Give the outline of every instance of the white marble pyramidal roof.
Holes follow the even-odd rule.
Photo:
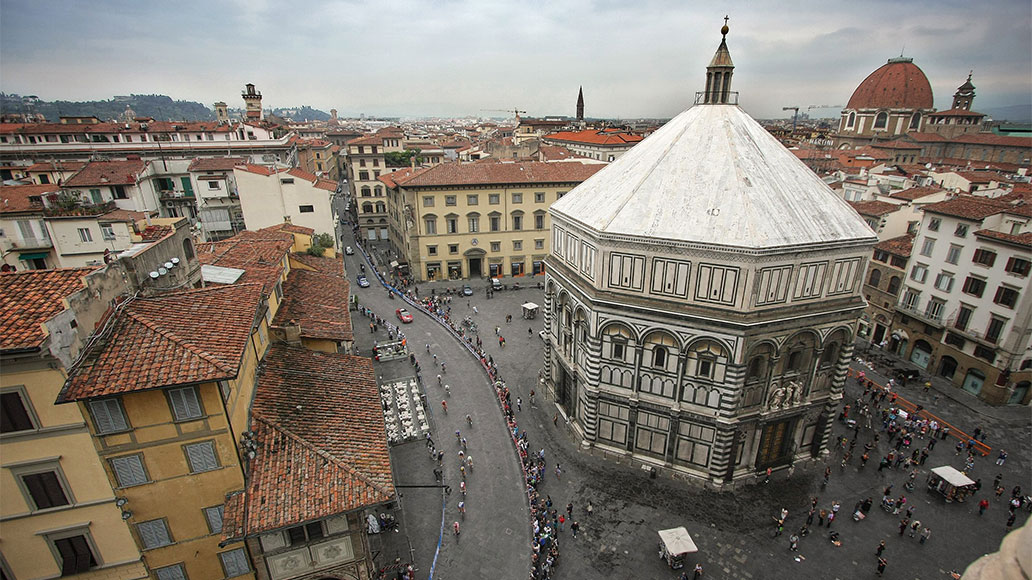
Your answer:
[[[871,242],[876,236],[863,219],[818,177],[759,124],[735,104],[699,104],[683,112],[604,169],[596,173],[551,206],[553,214],[601,233],[645,241],[685,243],[763,251],[798,246]]]

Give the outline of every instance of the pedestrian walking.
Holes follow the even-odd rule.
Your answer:
[[[522,408],[522,401],[521,397],[517,397],[516,403],[517,405],[517,411],[520,412],[521,412]]]
[[[927,526],[923,528],[919,542],[919,543],[924,544],[931,534],[931,530]]]
[[[593,505],[589,502],[586,507],[585,510],[588,516],[590,517],[593,513]]]
[[[798,551],[799,536],[795,534],[789,537],[790,545],[790,551]]]
[[[553,423],[557,428],[558,417],[558,413],[555,413],[554,417],[553,418]]]
[[[454,521],[453,528],[454,534],[457,538],[460,534],[460,525],[458,521]]]
[[[530,391],[529,397],[530,395],[530,403],[533,408],[534,403],[535,391],[536,390],[532,389]]]
[[[827,516],[827,510],[823,509],[821,509],[818,514],[818,527],[823,527],[824,521]]]
[[[579,530],[579,524],[577,521],[573,521],[570,526],[571,528],[572,535],[575,539]]]
[[[770,480],[771,472],[772,474],[772,469],[773,468],[769,467],[766,470],[765,475],[764,484],[768,484]]]
[[[1007,458],[1007,453],[1005,450],[1001,449],[1001,450],[996,461],[997,466],[1003,466]]]
[[[983,515],[986,510],[989,506],[989,502],[988,499],[983,498],[979,503],[978,505],[979,509],[979,516]]]
[[[877,575],[882,577],[887,565],[887,561],[884,557],[879,557],[877,567]]]
[[[566,509],[568,516],[569,519],[573,519],[572,518],[573,505],[572,502],[567,505]]]
[[[899,535],[901,538],[904,534],[909,524],[908,520],[904,518],[900,520],[899,531]]]
[[[815,513],[815,509],[811,507],[809,511],[808,512],[806,523],[807,526],[811,525],[813,521]]]
[[[827,521],[827,527],[830,528],[837,514],[833,511],[828,514]]]
[[[1011,511],[1007,521],[1006,526],[1007,530],[1010,530],[1013,526],[1015,522],[1016,516],[1015,512]]]
[[[561,473],[561,468],[559,464],[557,463],[554,470],[557,480],[560,479]]]
[[[693,576],[693,580],[697,580],[703,577],[703,568],[701,564],[697,563],[694,570]]]
[[[882,554],[886,547],[886,545],[885,540],[881,540],[877,548],[876,549],[876,556],[881,557]]]
[[[776,523],[774,537],[780,536],[782,534],[784,525],[784,520],[774,517],[772,518]]]
[[[564,530],[565,516],[561,514],[560,514],[558,518],[558,529],[560,532]]]
[[[921,524],[919,520],[915,520],[910,526],[910,530],[909,537],[915,537],[918,532],[919,532],[921,528]]]

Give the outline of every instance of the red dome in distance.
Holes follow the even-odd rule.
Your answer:
[[[929,81],[921,69],[913,63],[911,58],[899,57],[891,59],[884,65],[869,75],[856,89],[849,100],[846,108],[855,110],[868,109],[933,109],[933,94]]]

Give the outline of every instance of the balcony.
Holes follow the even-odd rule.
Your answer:
[[[159,193],[159,200],[164,201],[171,200],[194,199],[194,195],[193,191],[162,190]]]
[[[311,544],[274,555],[265,556],[272,580],[285,580],[299,576],[309,574],[328,567],[341,564],[355,559],[352,542],[350,536],[344,536],[316,544]]]
[[[44,217],[83,217],[98,216],[107,213],[117,208],[113,200],[102,204],[83,204],[78,202],[70,203],[59,203],[59,205],[43,208]]]
[[[902,303],[897,305],[897,310],[903,312],[909,316],[927,324],[940,328],[944,326],[942,314],[931,314],[926,311],[920,310],[913,305],[909,305]]]

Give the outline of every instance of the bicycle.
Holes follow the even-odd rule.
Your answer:
[[[461,440],[461,434],[460,430],[456,430],[455,433],[456,438],[457,442],[460,442]]]
[[[450,385],[445,385],[444,387],[447,396],[450,396]]]
[[[447,414],[448,409],[447,404],[447,402],[442,400],[442,402],[441,402],[444,413]]]
[[[472,427],[473,423],[473,421],[470,415],[468,414],[467,413],[466,418],[467,422],[470,427]]]
[[[463,437],[461,440],[461,444],[464,451],[465,450],[467,449],[467,442],[466,438]]]

